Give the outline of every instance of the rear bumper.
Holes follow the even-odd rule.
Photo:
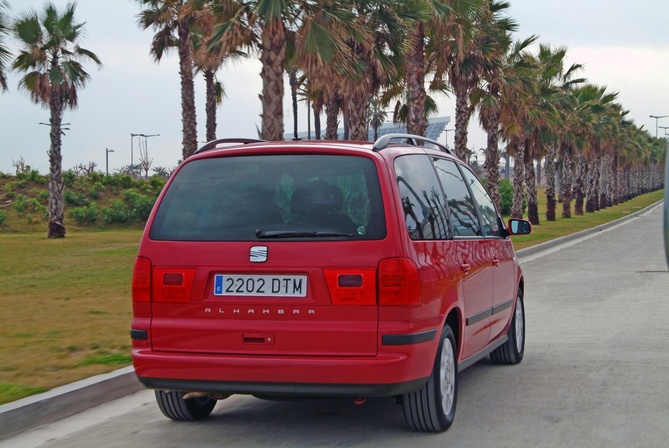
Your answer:
[[[393,339],[394,344],[384,346],[386,352],[370,357],[280,356],[258,355],[236,355],[156,352],[147,347],[134,347],[132,352],[133,362],[138,379],[148,388],[157,389],[237,394],[296,396],[392,396],[419,389],[431,373],[439,338],[422,336],[403,339]]]
[[[342,397],[370,397],[393,396],[417,390],[426,382],[428,378],[423,378],[403,383],[391,384],[322,384],[300,383],[253,383],[214,381],[184,380],[138,377],[139,381],[148,388],[156,389],[216,393],[221,394],[244,394],[262,396],[295,397],[303,396]]]

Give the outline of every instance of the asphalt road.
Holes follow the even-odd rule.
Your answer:
[[[599,233],[523,258],[526,281],[527,343],[524,362],[516,366],[495,366],[484,360],[461,374],[457,415],[451,430],[441,434],[412,433],[406,426],[399,407],[390,399],[371,399],[361,406],[348,401],[313,400],[296,403],[273,403],[239,395],[219,403],[209,419],[196,423],[174,423],[161,415],[150,391],[143,391],[0,442],[0,448],[11,447],[193,447],[408,447],[669,447],[669,275],[664,253],[661,206],[657,207]]]

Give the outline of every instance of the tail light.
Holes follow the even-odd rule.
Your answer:
[[[324,269],[324,273],[327,285],[329,290],[333,305],[376,305],[376,269],[353,269],[349,270],[333,269]]]
[[[132,279],[132,298],[134,302],[150,302],[187,303],[189,299],[192,286],[196,271],[196,268],[175,268],[153,267],[149,259],[142,257],[137,257],[134,268]]]
[[[132,278],[132,300],[135,302],[151,302],[151,263],[149,259],[142,257],[137,257],[135,263]]]
[[[391,258],[382,260],[379,264],[378,273],[379,305],[418,305],[421,301],[420,281],[417,267],[410,259],[402,258]]]
[[[152,289],[154,302],[173,303],[187,303],[189,300],[192,286],[196,271],[196,268],[174,268],[154,267],[152,274]]]

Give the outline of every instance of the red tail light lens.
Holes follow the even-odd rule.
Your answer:
[[[329,290],[333,305],[376,305],[376,269],[351,269],[347,270],[335,269],[324,269],[324,273],[327,285]]]
[[[421,301],[420,281],[417,267],[410,259],[402,258],[391,258],[382,260],[379,264],[378,274],[379,292],[379,305],[418,305]]]
[[[151,298],[151,263],[149,259],[142,257],[137,257],[134,267],[132,279],[132,300],[135,302],[150,302]]]
[[[154,267],[152,274],[152,281],[153,301],[167,303],[187,303],[189,300],[192,286],[196,271],[196,268],[176,268]]]

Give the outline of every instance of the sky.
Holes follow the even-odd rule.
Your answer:
[[[153,31],[140,29],[136,21],[141,6],[134,0],[78,0],[75,21],[85,22],[82,46],[96,53],[104,65],[99,69],[92,63],[85,65],[92,79],[79,93],[78,109],[65,111],[63,121],[69,124],[62,141],[63,169],[95,161],[98,171],[105,172],[107,159],[110,174],[138,159],[140,148],[146,148],[154,166],[173,168],[181,157],[181,113],[177,54],[165,57],[160,63],[155,63],[149,53]],[[607,87],[607,92],[618,92],[617,100],[629,113],[628,117],[654,135],[657,128],[660,138],[668,131],[658,126],[669,126],[669,117],[656,120],[649,117],[669,114],[669,0],[510,0],[509,15],[518,23],[517,40],[538,34],[540,44],[566,47],[568,61],[585,65],[581,75],[593,84]],[[14,173],[14,163],[22,157],[26,164],[43,173],[48,173],[49,127],[41,124],[49,122],[49,111],[31,101],[27,92],[18,89],[19,74],[9,71],[9,92],[0,93],[0,172]],[[226,97],[218,109],[218,138],[244,137],[256,138],[260,123],[261,104],[258,96],[261,90],[260,65],[256,57],[225,65],[217,74],[225,86]],[[196,100],[199,141],[205,139],[204,81],[201,75],[196,75]],[[9,16],[14,17],[30,8],[40,11],[44,4],[44,0],[10,0]],[[469,147],[480,148],[485,147],[485,135],[473,117],[469,132]],[[454,116],[454,97],[436,97],[439,108],[438,116]],[[284,101],[285,132],[292,132],[293,122],[289,96]],[[299,131],[306,131],[306,107],[300,105]],[[453,132],[445,132],[439,140],[453,146]],[[5,38],[15,55],[18,45],[12,38]],[[131,138],[131,134],[160,134],[149,138]],[[62,11],[67,0],[51,0]]]

